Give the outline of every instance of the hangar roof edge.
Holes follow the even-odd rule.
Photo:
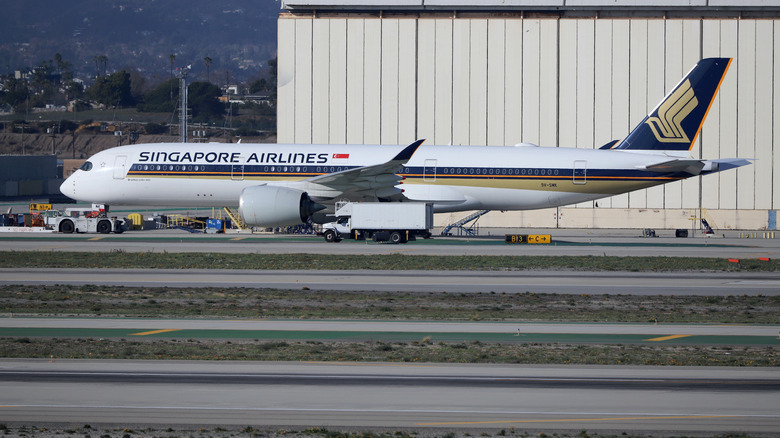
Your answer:
[[[293,11],[304,10],[360,11],[381,10],[428,11],[444,10],[449,11],[511,11],[528,10],[563,11],[590,10],[613,11],[631,9],[691,11],[720,11],[724,10],[769,11],[780,11],[780,0],[380,0],[281,0],[281,8]]]

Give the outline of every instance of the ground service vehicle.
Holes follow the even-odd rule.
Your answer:
[[[351,203],[337,204],[335,214],[338,221],[324,224],[322,234],[327,242],[338,242],[343,238],[353,238],[358,240],[369,239],[376,241],[388,241],[392,243],[404,243],[417,237],[430,238],[430,231],[433,226],[433,205],[429,203],[413,203],[367,202],[365,203]]]
[[[51,227],[56,231],[63,233],[71,233],[75,232],[84,233],[96,233],[107,234],[111,232],[120,233],[124,232],[123,221],[115,218],[109,218],[105,207],[101,205],[93,204],[92,208],[68,208],[63,211],[53,210],[46,212],[46,225]]]

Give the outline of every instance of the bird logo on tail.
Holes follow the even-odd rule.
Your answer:
[[[648,117],[645,123],[650,127],[657,141],[664,143],[691,143],[691,141],[681,125],[683,121],[698,105],[698,101],[689,80],[686,80],[669,98],[664,101],[657,111],[658,117]]]

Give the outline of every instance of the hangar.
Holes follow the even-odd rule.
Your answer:
[[[752,166],[557,209],[516,212],[491,212],[480,220],[482,227],[691,228],[691,218],[704,217],[718,229],[777,229],[776,210],[780,209],[780,128],[780,61],[776,41],[780,39],[780,0],[402,0],[284,0],[278,24],[278,142],[289,143],[407,144],[424,137],[429,145],[513,145],[523,142],[544,146],[596,148],[627,135],[700,58],[716,56],[735,58],[691,154],[697,158],[756,158]],[[466,214],[456,213],[437,219],[447,224]]]

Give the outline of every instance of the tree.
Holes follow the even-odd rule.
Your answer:
[[[12,77],[5,82],[5,91],[2,98],[2,102],[13,107],[17,107],[22,104],[25,103],[30,93],[27,83],[23,80],[18,80]]]
[[[34,99],[33,106],[42,107],[53,99],[55,91],[55,84],[54,69],[52,65],[52,61],[42,61],[41,64],[33,69],[32,79],[30,84]]]
[[[225,105],[217,99],[222,95],[220,89],[215,85],[208,82],[193,82],[188,87],[188,100],[193,120],[204,121],[220,118],[224,115],[225,109]]]
[[[267,91],[267,82],[265,78],[260,78],[260,79],[253,81],[250,85],[249,92],[253,94],[256,93],[263,92]]]
[[[156,135],[165,134],[169,129],[164,125],[152,122],[150,122],[145,125],[145,133],[149,135]]]
[[[177,80],[172,78],[158,86],[144,95],[141,103],[137,104],[137,109],[142,112],[166,112],[170,113],[174,111],[176,107],[173,99],[171,95],[173,87],[177,84]],[[177,99],[178,97],[178,87],[175,87],[175,93]]]
[[[98,55],[93,57],[93,61],[95,62],[96,74],[96,78],[101,76],[105,76],[107,69],[107,65],[108,57],[105,55]],[[102,70],[102,75],[101,73]]]
[[[102,65],[102,75],[105,76],[107,72],[107,65],[108,57],[105,55],[100,55],[98,58]]]
[[[87,92],[88,96],[93,100],[110,107],[124,107],[133,105],[135,103],[131,93],[131,89],[130,74],[123,70],[116,73],[98,78],[95,83]]]
[[[127,67],[125,70],[129,72],[130,78],[131,88],[131,92],[133,99],[137,102],[142,100],[144,92],[146,85],[146,80],[142,74],[133,68]]]
[[[278,68],[278,56],[272,60],[269,60],[268,63],[271,70],[270,73],[270,82],[269,87],[271,88],[271,92],[269,96],[269,101],[272,107],[276,108],[277,96],[277,90]]]
[[[210,68],[212,61],[213,60],[209,57],[207,56],[203,59],[206,67],[207,73],[207,82],[210,82]]]
[[[65,73],[70,71],[72,64],[69,62],[64,60],[60,53],[55,53],[54,60],[56,64],[57,72],[64,76]]]
[[[59,123],[59,129],[61,133],[71,132],[75,132],[75,131],[79,126],[78,124],[72,121],[68,120],[61,120]]]
[[[85,101],[79,99],[74,102],[73,107],[74,112],[80,112],[89,110],[91,107],[89,103]],[[89,124],[85,121],[82,121],[83,124]]]

